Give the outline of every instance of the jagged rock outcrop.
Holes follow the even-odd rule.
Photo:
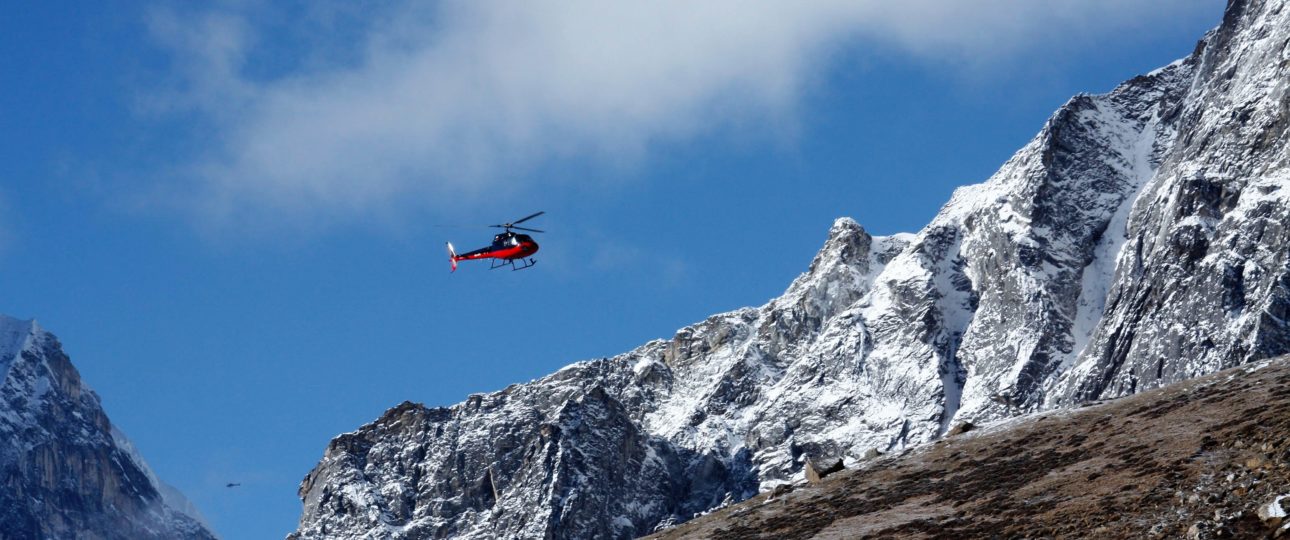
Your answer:
[[[804,456],[854,461],[871,452],[899,449],[943,437],[955,423],[980,423],[1044,408],[1130,393],[1289,351],[1287,237],[1287,68],[1290,64],[1290,11],[1285,0],[1231,2],[1220,27],[1205,36],[1191,55],[1100,95],[1078,95],[1060,108],[1034,138],[983,184],[961,188],[920,233],[876,238],[850,219],[839,219],[807,272],[768,305],[721,314],[615,358],[575,364],[547,377],[437,410],[403,404],[373,423],[335,439],[300,488],[305,507],[296,537],[487,538],[632,537],[800,476]]]
[[[99,398],[83,382],[55,337],[31,321],[22,321],[0,315],[0,485],[0,537],[7,539],[215,539],[194,509],[176,490],[160,482],[120,432],[114,429],[100,405]]]

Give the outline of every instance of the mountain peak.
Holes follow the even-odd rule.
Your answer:
[[[5,472],[8,489],[0,493],[0,531],[15,538],[61,538],[68,537],[213,539],[190,504],[169,487],[158,481],[129,442],[111,425],[96,395],[85,385],[56,338],[33,321],[0,316],[0,470]]]
[[[835,219],[830,229],[829,237],[833,238],[842,234],[852,234],[856,232],[864,232],[863,227],[851,217],[844,216]]]
[[[21,349],[28,337],[40,330],[34,320],[23,320],[0,314],[0,358],[10,357]]]
[[[836,274],[838,266],[864,273],[868,271],[868,258],[873,238],[854,219],[847,217],[842,217],[835,220],[830,229],[826,241],[812,261],[806,273],[799,280],[812,280],[818,275],[828,273]]]

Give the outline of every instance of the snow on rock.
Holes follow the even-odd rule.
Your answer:
[[[1278,518],[1284,519],[1287,515],[1286,506],[1282,501],[1290,500],[1290,494],[1287,494],[1278,496],[1270,502],[1259,509],[1258,514],[1261,519]]]
[[[850,218],[835,222],[821,251],[784,294],[762,306],[720,314],[616,357],[576,363],[544,378],[439,409],[404,403],[367,426],[335,438],[299,490],[305,505],[296,538],[424,537],[507,538],[632,537],[799,477],[806,458],[859,460],[872,450],[891,451],[937,439],[960,422],[988,423],[1026,412],[1134,392],[1290,351],[1290,243],[1287,239],[1288,150],[1285,42],[1290,39],[1290,13],[1285,0],[1232,1],[1220,27],[1206,35],[1193,54],[1099,95],[1077,95],[1060,108],[1033,138],[983,184],[959,188],[928,226],[917,233],[875,238]]]

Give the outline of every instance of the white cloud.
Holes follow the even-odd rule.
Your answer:
[[[176,58],[175,91],[159,104],[197,113],[212,135],[188,171],[203,209],[218,214],[367,215],[410,200],[425,203],[495,188],[525,189],[514,182],[536,166],[572,159],[627,165],[648,156],[651,146],[732,128],[765,136],[792,129],[805,89],[842,46],[859,44],[947,64],[1003,57],[1024,49],[1043,49],[1090,42],[1105,33],[1170,22],[1213,2],[1183,0],[1164,10],[1156,1],[1094,0],[1037,3],[1031,0],[818,0],[791,2],[689,1],[618,2],[570,0],[565,1],[363,4],[370,12],[357,13],[338,3],[315,4],[300,23],[261,24],[269,8],[243,5],[200,15],[159,11],[151,23],[154,35]]]

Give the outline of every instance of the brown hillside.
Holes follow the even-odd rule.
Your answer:
[[[803,485],[772,500],[766,493],[650,537],[661,539],[698,538],[730,539],[995,538],[1290,538],[1290,525],[1260,518],[1259,512],[1280,495],[1290,494],[1290,358],[1285,357],[1225,371],[1106,403],[1032,415],[958,435],[903,454],[869,460],[814,485]]]

